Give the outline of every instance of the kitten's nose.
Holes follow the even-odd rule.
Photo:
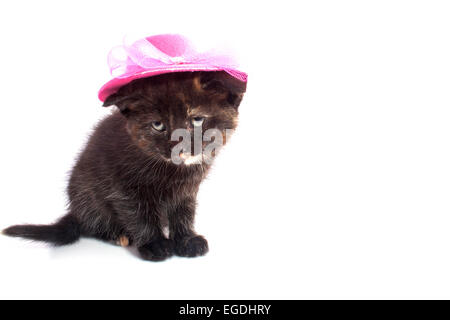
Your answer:
[[[181,151],[179,155],[180,158],[184,160],[188,159],[191,155],[191,153],[189,152],[185,152]]]

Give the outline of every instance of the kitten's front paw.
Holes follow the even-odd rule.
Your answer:
[[[162,239],[155,240],[139,248],[138,249],[139,253],[144,260],[157,261],[162,261],[168,258],[173,255],[174,249],[174,241],[169,239],[161,238]]]
[[[177,242],[175,248],[175,254],[179,256],[186,257],[193,257],[205,255],[208,251],[208,241],[202,236],[199,235],[191,237],[185,238]]]

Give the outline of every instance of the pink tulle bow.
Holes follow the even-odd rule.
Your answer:
[[[118,78],[127,77],[131,73],[159,68],[180,65],[201,65],[208,69],[221,69],[235,76],[238,65],[231,55],[221,54],[214,51],[210,51],[203,53],[196,52],[185,38],[181,36],[175,47],[166,48],[168,52],[164,52],[158,48],[145,38],[137,41],[130,45],[121,45],[113,48],[108,55],[108,63],[112,76]]]

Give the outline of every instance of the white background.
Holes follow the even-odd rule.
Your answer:
[[[450,5],[445,1],[109,1],[3,1],[0,5],[1,87],[0,228],[19,223],[50,223],[65,213],[65,188],[71,165],[95,123],[110,112],[102,107],[96,96],[101,85],[110,78],[105,58],[110,48],[121,43],[125,34],[182,33],[199,44],[224,44],[235,49],[249,73],[248,92],[241,106],[241,126],[200,190],[196,229],[209,240],[210,254],[196,259],[174,258],[162,263],[143,262],[125,249],[92,240],[82,240],[75,245],[54,249],[41,244],[0,236],[0,298],[53,298],[234,299],[397,298],[450,298],[450,149]]]

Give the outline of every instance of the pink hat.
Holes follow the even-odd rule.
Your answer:
[[[165,34],[148,37],[137,41],[130,45],[124,45],[113,48],[108,55],[108,63],[111,73],[114,78],[103,85],[98,94],[99,99],[103,101],[110,95],[114,93],[121,87],[136,79],[148,77],[166,73],[176,72],[199,71],[224,71],[243,82],[247,82],[247,74],[241,71],[237,70],[237,64],[231,56],[227,55],[222,55],[211,52],[201,53],[196,52],[188,40],[184,37],[180,35]]]

